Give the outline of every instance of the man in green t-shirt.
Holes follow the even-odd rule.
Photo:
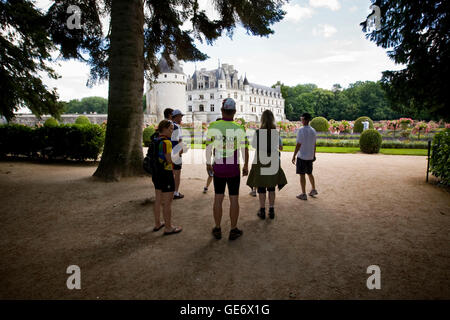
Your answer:
[[[237,223],[239,215],[239,197],[240,175],[240,153],[242,152],[244,156],[244,165],[242,171],[243,176],[248,176],[248,162],[249,158],[248,143],[244,127],[233,121],[236,110],[235,100],[228,98],[223,101],[221,110],[222,112],[222,119],[218,121],[212,122],[208,128],[206,144],[206,161],[208,174],[213,172],[213,178],[215,194],[213,211],[215,223],[215,228],[211,231],[216,239],[221,239],[221,230],[222,206],[226,185],[228,188],[230,203],[230,210],[231,230],[229,236],[229,240],[234,240],[242,235],[242,231],[237,228]],[[210,161],[214,153],[214,162]]]

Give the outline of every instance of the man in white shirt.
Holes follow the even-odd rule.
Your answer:
[[[303,200],[307,200],[306,189],[306,181],[305,174],[307,174],[312,187],[312,189],[309,195],[315,197],[318,193],[316,190],[314,176],[312,175],[313,163],[316,159],[315,155],[316,151],[316,130],[309,125],[312,116],[308,113],[304,113],[301,117],[303,127],[299,129],[297,135],[296,146],[292,160],[292,162],[296,167],[296,173],[300,175],[300,181],[302,192],[297,198]]]

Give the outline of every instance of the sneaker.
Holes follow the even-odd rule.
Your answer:
[[[180,193],[176,194],[175,193],[173,199],[180,199],[184,198],[184,195]]]
[[[254,197],[256,197],[257,196],[256,191],[257,190],[253,190],[248,194]]]
[[[258,218],[259,216],[263,221],[266,217],[265,208],[260,208],[260,209],[257,214]]]
[[[217,240],[221,239],[222,235],[220,226],[219,228],[215,227],[214,229],[213,227],[212,233],[216,240],[217,238]]]
[[[229,236],[229,240],[235,240],[241,236],[242,236],[243,232],[244,231],[242,231],[237,228],[235,228],[231,230]]]
[[[209,188],[205,187],[204,186],[203,193],[207,193],[208,189]]]
[[[307,195],[304,193],[301,194],[296,197],[301,200],[307,200]]]
[[[269,217],[270,219],[274,219],[275,215],[274,208],[272,207],[270,208],[269,209]]]
[[[317,195],[318,195],[318,194],[317,190],[313,189],[314,190],[310,190],[312,191],[308,194],[313,197]]]

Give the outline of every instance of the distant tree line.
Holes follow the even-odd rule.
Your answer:
[[[360,81],[350,84],[348,88],[342,88],[339,84],[335,84],[331,90],[323,89],[314,84],[300,84],[292,87],[286,86],[278,81],[276,85],[280,85],[283,97],[285,100],[285,112],[288,120],[297,121],[302,113],[308,112],[314,116],[322,116],[328,119],[341,120],[354,120],[362,116],[367,116],[374,120],[378,120],[395,119],[401,117],[409,117],[422,120],[432,120],[433,118],[427,111],[414,109],[408,110],[400,106],[393,106],[388,99],[384,90],[380,82],[366,81]]]
[[[103,114],[107,114],[108,100],[102,97],[92,96],[94,97],[87,97],[80,99],[73,99],[68,102],[62,102],[64,107],[63,112],[66,114],[84,114],[84,113],[88,114],[92,113]],[[143,107],[144,112],[146,108],[146,97],[144,94],[142,101]]]

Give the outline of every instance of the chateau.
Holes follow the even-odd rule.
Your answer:
[[[196,70],[192,76],[186,76],[180,64],[174,58],[174,65],[171,69],[166,60],[162,57],[159,63],[160,73],[152,88],[146,87],[147,103],[146,114],[156,122],[163,119],[163,110],[168,107],[181,110],[185,115],[183,122],[199,121],[208,123],[221,117],[221,106],[223,99],[230,97],[236,101],[237,112],[235,117],[244,119],[248,121],[260,121],[262,112],[267,109],[272,111],[277,121],[285,120],[284,105],[284,100],[281,94],[280,87],[273,88],[251,83],[234,69],[233,65],[225,64],[219,65],[217,69],[207,71],[204,67],[200,71]]]

